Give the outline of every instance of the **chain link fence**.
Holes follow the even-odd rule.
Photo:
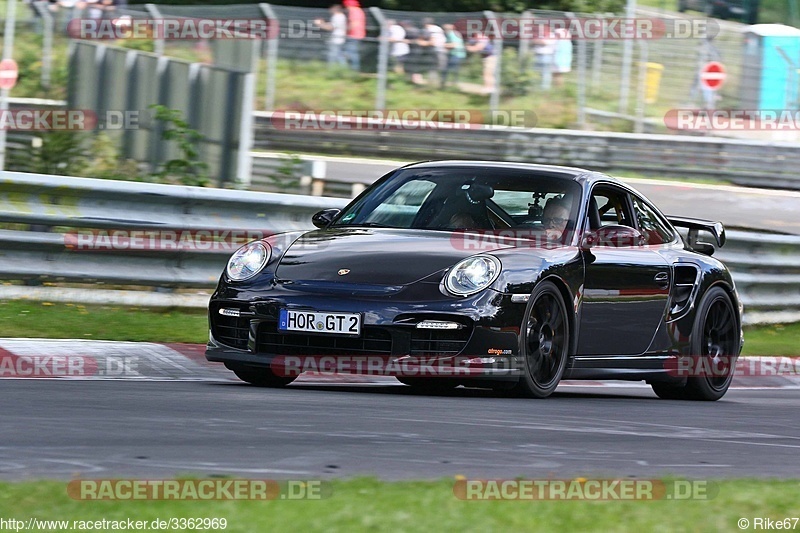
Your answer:
[[[257,73],[256,110],[364,113],[391,110],[462,110],[471,123],[642,132],[669,132],[670,115],[681,110],[714,109],[763,109],[764,101],[757,94],[769,85],[786,97],[779,101],[782,109],[797,110],[800,63],[800,46],[774,45],[781,58],[772,62],[757,56],[769,38],[743,24],[706,18],[698,13],[679,14],[666,12],[645,17],[661,34],[628,38],[580,35],[590,19],[609,24],[626,20],[614,14],[581,14],[536,10],[520,14],[481,12],[447,13],[364,9],[363,36],[342,35],[341,21],[345,14],[326,9],[260,4],[213,6],[179,6],[153,5],[118,8],[55,8],[47,2],[34,2],[27,24],[42,35],[41,85],[52,85],[53,54],[59,55],[58,44],[72,20],[90,17],[116,21],[214,19],[260,20],[269,25],[268,38],[223,40],[182,38],[118,39],[113,44],[176,58]],[[701,68],[713,60],[724,65],[724,81],[716,91],[705,88],[701,82]],[[526,34],[524,28],[532,21],[548,21],[550,34]],[[766,138],[758,132],[723,132],[732,136]],[[447,122],[447,113],[433,115]],[[565,32],[556,31],[566,21]]]

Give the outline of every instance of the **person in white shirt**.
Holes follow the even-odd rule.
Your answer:
[[[548,91],[551,87],[552,83],[553,62],[556,50],[557,39],[551,30],[548,23],[540,27],[540,32],[533,41],[534,47],[535,61],[534,68],[539,71],[541,78],[541,88]]]
[[[343,46],[345,42],[347,30],[347,18],[340,4],[334,4],[329,9],[331,16],[330,22],[326,22],[322,19],[315,19],[315,24],[324,30],[332,33],[328,42],[327,62],[329,68],[336,65],[346,65],[346,60],[343,51]]]
[[[431,45],[436,56],[436,72],[439,76],[447,67],[448,55],[448,51],[446,47],[447,39],[445,34],[442,28],[434,23],[433,18],[425,18],[423,21],[423,28],[429,33]]]
[[[404,63],[410,52],[409,44],[406,41],[406,30],[394,20],[389,20],[387,23],[389,27],[389,40],[392,44],[391,45],[390,57],[394,70],[399,74],[404,74]]]

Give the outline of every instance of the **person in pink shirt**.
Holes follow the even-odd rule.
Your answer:
[[[347,12],[347,33],[344,48],[344,53],[351,68],[356,72],[360,71],[360,46],[361,42],[366,36],[366,17],[364,12],[360,5],[359,0],[344,0],[343,5]]]

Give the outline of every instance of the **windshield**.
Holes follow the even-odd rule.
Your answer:
[[[478,230],[491,231],[513,229],[540,232],[553,240],[562,240],[566,233],[575,228],[580,195],[580,186],[570,179],[516,169],[455,167],[447,168],[402,170],[377,185],[343,212],[333,226],[363,226],[439,230]]]

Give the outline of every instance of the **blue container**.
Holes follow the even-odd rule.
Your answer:
[[[800,29],[778,24],[759,24],[748,27],[744,33],[744,49],[740,89],[740,101],[742,109],[767,109],[771,110],[798,109],[798,70],[800,70]]]

